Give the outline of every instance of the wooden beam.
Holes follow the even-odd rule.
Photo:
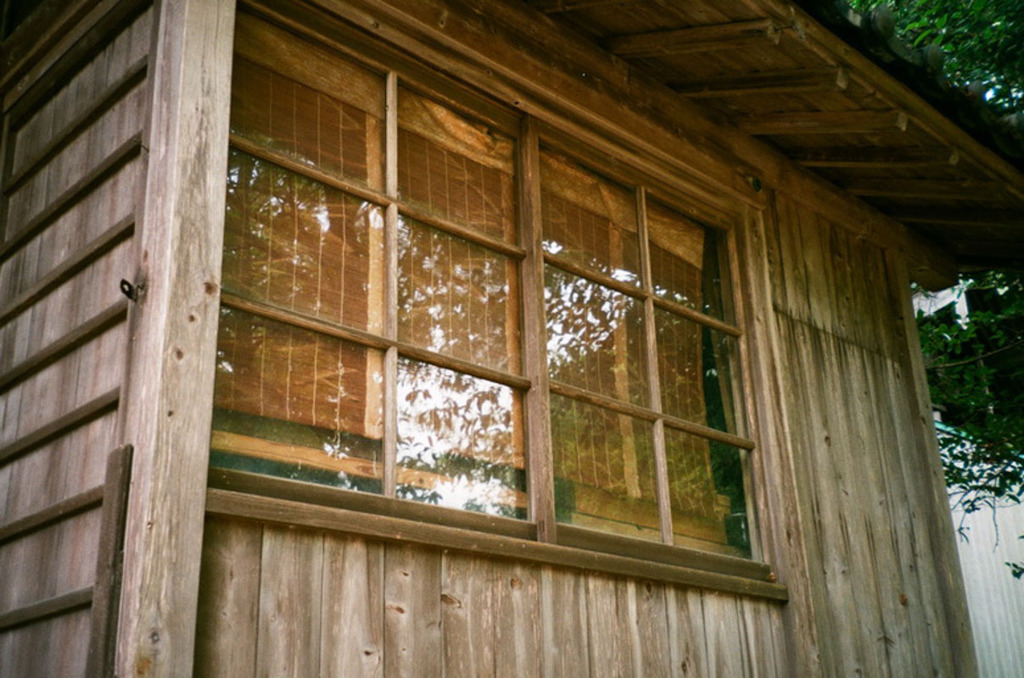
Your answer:
[[[925,224],[941,226],[966,227],[991,227],[1011,229],[1024,228],[1024,210],[993,210],[973,208],[943,208],[923,206],[921,207],[902,207],[886,210],[894,219],[906,224]]]
[[[818,168],[841,168],[864,169],[941,167],[957,166],[960,159],[960,153],[956,148],[943,147],[863,148],[839,147],[835,148],[820,148],[792,151],[787,151],[788,156],[805,167]]]
[[[846,71],[838,68],[811,68],[737,75],[698,80],[679,81],[667,83],[673,90],[691,99],[704,99],[722,97],[752,96],[824,91],[844,91],[848,85],[849,80]]]
[[[773,46],[779,44],[783,26],[770,19],[755,20],[618,36],[607,39],[604,46],[615,55],[625,58],[643,58],[724,50],[730,50],[753,46]]]
[[[1010,197],[1002,184],[993,181],[912,179],[863,179],[846,182],[842,187],[853,195],[868,197],[935,200],[961,200],[980,201]]]
[[[562,13],[614,5],[624,5],[633,4],[637,0],[539,0],[530,3],[533,8],[539,11],[550,14],[557,13]]]
[[[904,112],[889,110],[883,111],[861,110],[850,111],[799,111],[737,116],[731,120],[736,126],[751,135],[826,134],[868,133],[890,131],[905,131],[909,120]]]
[[[212,410],[225,208],[225,170],[227,166],[231,72],[236,3],[232,0],[158,0],[154,6],[145,144],[147,162],[144,203],[137,230],[133,282],[145,285],[145,291],[132,306],[128,363],[118,440],[134,447],[124,542],[123,582],[119,609],[125,611],[117,627],[116,675],[156,678],[192,675]]]

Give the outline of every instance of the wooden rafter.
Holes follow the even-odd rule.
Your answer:
[[[753,135],[813,134],[864,133],[887,131],[905,131],[908,123],[907,115],[900,111],[892,111],[854,110],[850,111],[807,111],[772,113],[740,116],[733,118],[733,123],[746,132]]]
[[[635,0],[540,0],[530,3],[533,8],[544,13],[562,13],[589,9],[602,6],[632,4]]]
[[[1024,210],[980,210],[976,208],[957,208],[917,207],[913,208],[902,207],[897,209],[886,210],[888,214],[902,223],[911,224],[926,224],[938,226],[965,227],[989,227],[1011,229],[1024,228]]]
[[[931,147],[861,148],[840,147],[836,148],[820,148],[801,150],[788,152],[789,157],[807,167],[822,168],[855,168],[859,169],[888,168],[905,168],[955,166],[959,163],[960,155],[958,149],[945,147]]]
[[[812,69],[799,69],[732,76],[718,76],[711,79],[669,82],[672,89],[689,98],[710,98],[732,96],[743,96],[821,91],[844,91],[848,85],[848,76],[842,68],[816,68]]]
[[[912,179],[884,179],[867,179],[852,181],[844,184],[843,188],[852,194],[863,197],[895,198],[937,200],[990,200],[1010,196],[1001,184],[993,181]]]
[[[614,54],[626,58],[641,58],[735,49],[751,46],[777,45],[781,38],[782,26],[771,19],[756,20],[618,36],[610,38],[605,43],[606,48]]]

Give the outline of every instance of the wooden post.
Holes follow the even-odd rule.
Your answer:
[[[118,676],[191,676],[192,669],[212,404],[223,226],[234,5],[233,0],[159,0],[156,4],[152,52],[150,117],[144,140],[148,163],[143,218],[137,236],[137,272],[133,281],[142,291],[132,309],[130,354],[120,438],[135,449],[127,516],[124,572],[116,662]]]

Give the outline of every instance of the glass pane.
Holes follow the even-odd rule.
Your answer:
[[[541,158],[542,204],[545,251],[602,274],[636,285],[640,284],[640,262],[634,193],[590,172],[564,157],[550,152],[543,152]]]
[[[378,190],[383,189],[384,78],[351,61],[311,43],[297,41],[294,36],[253,18],[242,16],[239,21],[236,39],[236,57],[233,69],[231,131],[248,140],[324,172],[365,184]]]
[[[656,309],[655,314],[662,407],[667,414],[717,429],[741,435],[742,411],[737,411],[740,395],[738,342],[735,337],[721,333],[667,311]]]
[[[403,198],[424,208],[441,218],[474,228],[489,236],[509,242],[515,242],[514,145],[512,140],[437,103],[402,88],[399,94],[399,150],[398,165],[399,193]]]
[[[559,521],[623,535],[661,541],[660,526],[657,504],[651,423],[567,398],[551,395],[551,429],[554,464],[556,513]]]
[[[376,281],[383,265],[383,218],[381,208],[238,151],[231,151],[229,158],[223,273],[225,289],[285,308],[357,328],[379,332],[383,322],[383,289]]]
[[[735,548],[730,552],[736,555],[749,555],[750,551],[746,512],[741,449],[697,437],[666,427],[666,449],[675,544],[708,548],[712,545],[727,545]]]
[[[650,236],[651,273],[654,293],[660,297],[727,322],[734,322],[731,306],[726,250],[722,235],[713,229],[706,229],[678,213],[653,202],[648,205],[648,221]]]
[[[212,464],[371,492],[381,492],[382,384],[382,352],[222,307],[218,339],[212,447],[215,452]]]
[[[509,387],[409,359],[399,359],[398,396],[397,495],[402,498],[450,507],[525,519],[527,508],[525,465],[521,426],[521,401],[517,393]]]
[[[584,278],[573,275],[552,266],[547,266],[545,294],[548,338],[547,344],[549,372],[552,379],[638,405],[646,405],[648,398],[647,366],[644,345],[644,322],[643,305],[640,301]]]
[[[515,263],[508,258],[476,245],[407,219],[399,221],[399,339],[466,361],[510,372],[519,372],[518,288]]]

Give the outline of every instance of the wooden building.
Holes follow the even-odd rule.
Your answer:
[[[5,2],[0,63],[0,676],[340,675],[975,676],[972,637],[909,296],[911,281],[939,289],[961,269],[1016,264],[1024,257],[1024,190],[1018,126],[979,114],[933,75],[934,54],[914,55],[890,39],[884,14],[866,18],[823,0],[64,0]]]

